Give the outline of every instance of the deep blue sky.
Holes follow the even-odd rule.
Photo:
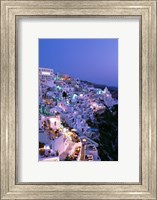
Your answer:
[[[109,86],[118,86],[118,39],[39,39],[39,67],[52,68],[55,72],[59,72],[68,74],[73,77],[78,78],[82,80],[86,80],[95,83],[101,84],[105,84]]]

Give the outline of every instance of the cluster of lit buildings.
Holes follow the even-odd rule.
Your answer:
[[[94,140],[99,138],[99,133],[97,129],[89,126],[88,119],[92,122],[94,121],[95,117],[94,113],[103,113],[107,107],[109,108],[118,103],[117,100],[113,99],[111,94],[107,88],[107,87],[103,90],[93,87],[92,84],[76,79],[72,78],[68,75],[55,73],[52,69],[43,68],[39,68],[39,160],[42,161],[50,160],[55,161],[99,161],[101,160],[98,153],[98,145]]]

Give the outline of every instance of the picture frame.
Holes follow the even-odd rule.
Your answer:
[[[1,107],[1,193],[1,199],[156,199],[156,1],[147,0],[145,1],[125,1],[121,0],[115,1],[60,1],[43,1],[36,0],[32,1],[14,0],[9,1],[1,0]],[[140,146],[141,150],[140,157],[140,182],[138,183],[83,183],[42,183],[19,183],[17,180],[17,174],[18,166],[17,161],[18,133],[18,124],[21,123],[17,121],[18,106],[17,95],[18,83],[17,74],[18,70],[17,61],[17,47],[16,43],[17,37],[17,29],[16,22],[18,17],[52,17],[67,16],[71,17],[76,16],[92,16],[99,17],[97,16],[132,18],[137,15],[140,19],[141,33],[140,55],[141,75],[139,79],[141,87],[140,94],[141,100],[140,125],[141,129]]]

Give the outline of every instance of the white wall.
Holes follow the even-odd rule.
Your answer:
[[[64,139],[62,134],[59,138],[55,139],[54,144],[54,150],[57,151],[58,149],[59,153],[59,156],[64,150]]]

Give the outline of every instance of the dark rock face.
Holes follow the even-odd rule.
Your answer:
[[[108,88],[110,92],[112,95],[112,96],[114,99],[118,99],[118,88],[114,87],[110,87]]]
[[[95,121],[93,122],[89,122],[93,127],[97,127],[99,131],[100,137],[99,135],[99,140],[96,141],[99,145],[98,149],[99,155],[102,161],[118,161],[118,105],[114,105],[109,111],[108,107],[102,114],[96,113],[95,114]]]

